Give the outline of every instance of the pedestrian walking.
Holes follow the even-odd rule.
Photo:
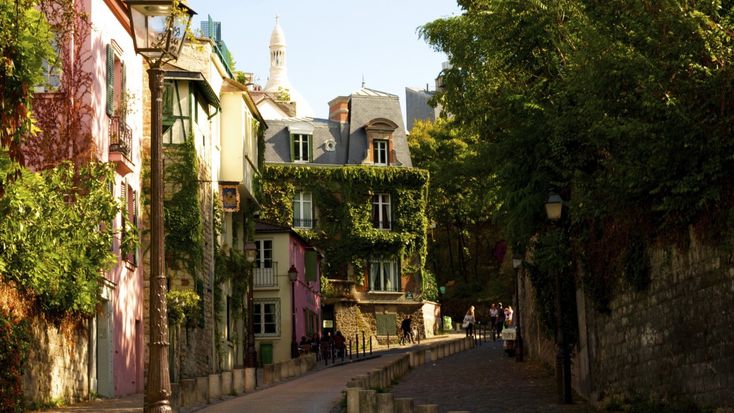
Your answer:
[[[345,346],[346,340],[344,336],[342,334],[340,330],[337,330],[334,337],[333,342],[334,340],[334,347],[336,351],[337,355],[337,357],[344,358],[345,350]]]
[[[467,337],[473,336],[474,332],[474,323],[476,322],[475,315],[475,307],[471,306],[467,312],[463,320],[462,326],[465,330]]]
[[[513,312],[512,308],[509,304],[505,309],[504,313],[505,315],[505,325],[508,326],[512,326],[513,322]]]
[[[493,339],[493,341],[496,341],[497,336],[496,331],[496,324],[498,319],[498,315],[499,311],[495,303],[492,303],[489,311],[490,315],[490,326]]]
[[[496,328],[495,330],[498,337],[501,333],[504,326],[505,318],[505,314],[504,309],[500,301],[498,308],[498,316],[496,324]]]
[[[405,341],[412,343],[414,342],[411,325],[412,321],[412,316],[407,314],[401,323],[402,337],[401,343]]]

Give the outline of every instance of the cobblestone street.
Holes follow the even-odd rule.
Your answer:
[[[517,363],[514,358],[508,358],[502,349],[502,341],[486,342],[474,349],[456,354],[433,363],[427,363],[413,370],[390,390],[398,397],[407,397],[415,399],[415,404],[438,404],[440,413],[451,411],[470,411],[474,413],[591,413],[597,411],[578,399],[573,405],[561,405],[556,403],[556,390],[553,372],[532,362]]]

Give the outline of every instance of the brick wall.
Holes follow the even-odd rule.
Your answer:
[[[680,398],[691,400],[703,406],[734,407],[734,401],[734,263],[732,254],[714,246],[702,244],[691,235],[689,247],[682,249],[671,245],[650,249],[651,265],[651,283],[648,291],[640,292],[621,286],[616,290],[609,315],[596,312],[588,298],[579,293],[580,342],[574,360],[574,386],[593,402],[615,396],[630,396],[636,393],[662,400],[670,401]],[[530,321],[533,316],[528,294],[521,294],[527,310],[523,317],[526,346],[530,352],[552,364],[554,355],[553,342],[544,339],[537,324]]]

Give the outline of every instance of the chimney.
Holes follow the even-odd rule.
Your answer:
[[[349,118],[349,96],[339,96],[329,101],[329,120],[341,123],[346,123]]]

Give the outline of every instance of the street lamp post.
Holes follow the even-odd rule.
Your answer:
[[[556,361],[556,376],[560,402],[568,404],[572,403],[571,377],[571,365],[570,354],[566,337],[563,325],[563,312],[561,294],[561,276],[560,271],[556,271],[554,275],[555,287],[556,335],[557,348]],[[545,204],[546,214],[549,220],[554,221],[560,220],[562,213],[562,199],[559,195],[551,193]]]
[[[127,0],[128,14],[132,29],[135,52],[141,54],[148,63],[149,86],[151,94],[151,208],[151,246],[149,318],[150,338],[150,357],[146,389],[145,411],[151,413],[167,413],[172,411],[169,400],[171,393],[168,359],[168,323],[166,299],[167,288],[164,264],[163,184],[162,141],[162,109],[163,71],[160,66],[167,61],[176,60],[183,44],[186,31],[195,12],[184,4],[174,0]]]
[[[441,309],[440,313],[441,321],[440,319],[441,333],[443,334],[445,330],[444,322],[443,309],[443,298],[446,290],[446,286],[440,286],[439,289],[440,296],[439,298]]]
[[[255,347],[254,324],[254,302],[253,298],[254,278],[254,272],[253,263],[255,262],[257,253],[257,248],[254,242],[246,242],[244,247],[246,260],[249,264],[247,299],[247,310],[248,314],[247,327],[247,347],[245,355],[245,367],[249,369],[253,369],[257,367],[257,363]]]
[[[520,269],[522,265],[522,259],[520,255],[515,255],[512,260],[512,264],[515,271],[516,278],[515,287],[515,298],[516,296],[515,310],[513,314],[513,322],[516,328],[516,339],[515,346],[516,354],[515,352],[517,362],[522,362],[524,357],[523,352],[523,344],[521,331],[520,308],[520,296],[519,294],[520,290],[519,286],[520,282]]]
[[[295,284],[298,276],[298,272],[294,265],[291,265],[288,271],[288,276],[291,283],[291,306],[292,310],[291,325],[292,326],[291,331],[292,338],[291,347],[291,358],[296,358],[298,355],[298,350],[296,338],[296,319],[295,296]]]

